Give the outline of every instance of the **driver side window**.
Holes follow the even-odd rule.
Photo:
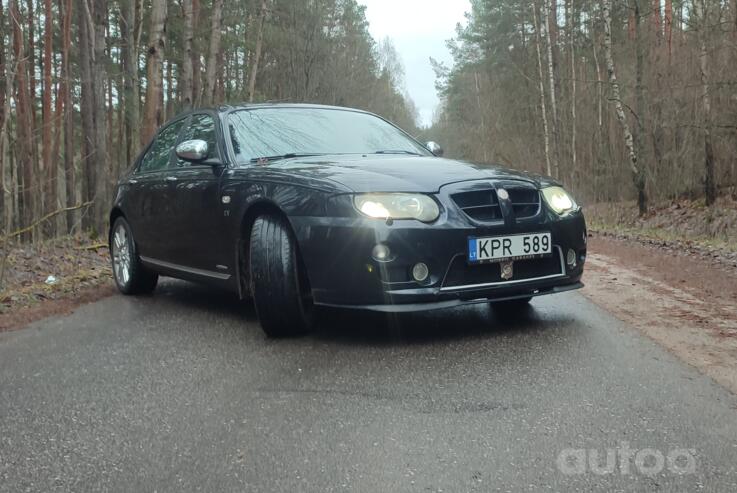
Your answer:
[[[151,146],[142,159],[138,172],[143,173],[162,170],[168,167],[173,148],[176,143],[179,132],[183,125],[184,120],[174,123],[165,128],[155,139]]]

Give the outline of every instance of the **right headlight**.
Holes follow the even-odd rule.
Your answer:
[[[561,187],[557,186],[552,186],[541,189],[545,201],[550,208],[559,215],[563,215],[567,213],[578,209],[578,206],[572,196]]]
[[[440,211],[436,202],[429,195],[410,193],[370,193],[354,195],[354,204],[357,210],[368,217],[380,219],[415,219],[424,222],[432,222],[439,217]]]

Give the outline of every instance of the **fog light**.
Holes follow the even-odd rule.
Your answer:
[[[376,260],[380,262],[384,262],[390,260],[391,250],[387,245],[381,244],[376,244],[372,251],[372,257]]]
[[[429,275],[429,271],[428,267],[425,263],[419,262],[413,266],[412,271],[412,275],[416,282],[422,282],[426,280]]]
[[[567,256],[566,261],[569,267],[574,268],[576,267],[577,262],[576,253],[573,249],[569,249],[567,253]]]

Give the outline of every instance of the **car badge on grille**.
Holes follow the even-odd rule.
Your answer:
[[[504,189],[498,189],[497,191],[497,195],[499,199],[503,200],[507,200],[509,199],[509,195],[507,191]]]
[[[500,266],[501,270],[501,278],[505,280],[510,280],[513,276],[513,261],[504,261],[506,262],[502,262]]]

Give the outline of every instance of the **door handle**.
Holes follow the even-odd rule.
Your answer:
[[[128,184],[137,184],[138,182],[138,180],[134,179],[129,179],[128,182]]]
[[[175,182],[177,181],[177,177],[173,176],[168,176],[164,179],[168,182]]]

